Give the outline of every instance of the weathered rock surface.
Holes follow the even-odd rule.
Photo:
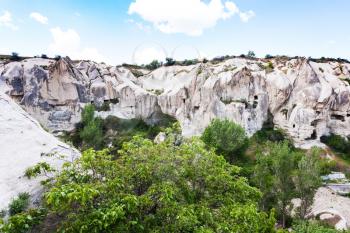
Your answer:
[[[19,193],[24,192],[30,193],[32,202],[39,200],[42,188],[40,182],[45,177],[40,177],[30,180],[24,176],[26,169],[37,164],[39,162],[47,162],[55,168],[61,167],[62,161],[58,160],[53,157],[47,157],[41,155],[52,153],[57,153],[67,157],[70,161],[79,155],[79,152],[71,148],[67,145],[61,142],[49,133],[42,129],[38,122],[27,113],[7,95],[3,93],[7,89],[3,82],[0,80],[0,160],[0,210],[6,209],[11,200],[16,197]],[[24,90],[18,89],[11,89],[12,93],[20,94]]]
[[[271,59],[274,69],[269,68],[267,60],[253,60],[241,58],[233,58],[217,64],[208,63],[189,66],[179,66],[163,67],[137,78],[125,67],[114,67],[87,61],[74,62],[66,58],[58,61],[46,59],[27,59],[23,61],[0,64],[0,76],[11,88],[7,93],[23,106],[25,110],[52,132],[73,129],[75,123],[79,121],[82,107],[89,102],[101,105],[105,102],[110,103],[110,111],[99,113],[103,116],[113,115],[123,118],[142,118],[151,123],[156,121],[160,113],[168,114],[177,118],[181,124],[184,136],[199,135],[213,118],[228,118],[242,125],[250,136],[262,127],[265,122],[272,118],[275,125],[283,129],[293,138],[297,145],[317,145],[319,138],[323,135],[334,133],[345,136],[350,135],[350,87],[346,80],[350,79],[350,64],[337,62],[316,63],[304,58],[292,59]]]
[[[318,190],[314,198],[314,203],[311,209],[310,217],[319,218],[322,220],[334,225],[337,229],[341,230],[345,230],[349,229],[350,225],[350,199],[345,197],[340,196],[333,192],[329,189],[323,187]]]

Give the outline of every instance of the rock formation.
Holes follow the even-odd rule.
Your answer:
[[[37,121],[30,116],[7,95],[3,93],[8,89],[0,80],[0,146],[1,150],[0,155],[0,210],[6,209],[11,200],[17,196],[20,192],[28,192],[31,196],[31,202],[34,203],[39,200],[42,188],[40,181],[46,177],[39,177],[35,179],[28,179],[25,175],[26,169],[35,165],[40,162],[46,162],[55,168],[60,168],[63,161],[52,157],[47,157],[43,155],[57,153],[66,157],[66,159],[71,160],[79,156],[79,152],[71,148],[67,145],[61,142],[42,128]],[[10,92],[14,95],[20,95],[25,90],[21,90],[22,86],[14,84],[17,89],[11,89]],[[21,79],[13,79],[15,83],[21,84]],[[18,72],[13,70],[11,72]],[[11,74],[18,75],[14,73]]]
[[[213,118],[228,118],[242,125],[250,136],[263,127],[264,122],[272,120],[276,127],[284,129],[299,146],[316,144],[322,135],[333,133],[345,136],[350,135],[350,88],[347,80],[350,80],[350,64],[345,62],[329,61],[316,62],[303,58],[248,59],[244,58],[233,58],[218,62],[199,63],[195,65],[162,67],[151,72],[144,70],[137,70],[138,77],[133,75],[133,70],[123,66],[115,67],[88,61],[71,61],[68,57],[57,61],[48,59],[33,58],[17,62],[0,63],[0,78],[10,86],[9,95],[19,103],[29,113],[52,132],[71,130],[80,119],[80,113],[83,106],[89,102],[98,105],[109,104],[110,111],[100,112],[101,116],[115,115],[121,118],[141,118],[150,123],[155,123],[161,112],[173,116],[181,123],[184,136],[199,135]]]

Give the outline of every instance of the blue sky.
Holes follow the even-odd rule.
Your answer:
[[[32,55],[47,54],[53,56],[57,54],[106,62],[114,65],[126,62],[146,63],[154,58],[161,59],[169,55],[177,59],[207,57],[230,54],[237,55],[253,50],[259,56],[282,54],[319,57],[324,56],[349,58],[350,32],[349,28],[350,16],[350,0],[295,0],[291,1],[271,0],[153,0],[59,0],[0,0],[0,53],[9,53],[15,51],[22,55]]]

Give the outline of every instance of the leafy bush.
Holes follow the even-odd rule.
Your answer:
[[[166,61],[165,66],[172,66],[176,64],[176,61],[172,58],[166,58]]]
[[[82,113],[82,121],[76,125],[75,132],[66,135],[65,139],[72,142],[74,146],[83,149],[93,148],[96,149],[101,149],[109,146],[114,151],[118,151],[124,142],[131,140],[133,136],[140,135],[153,140],[161,131],[175,123],[176,119],[165,114],[159,114],[156,116],[157,120],[153,125],[149,125],[141,119],[123,119],[113,116],[108,116],[105,120],[94,116],[95,108],[93,105],[86,105]]]
[[[54,60],[58,61],[59,59],[60,61],[61,57],[60,55],[56,55],[54,58]]]
[[[264,128],[258,131],[252,136],[251,141],[255,141],[259,143],[263,143],[267,141],[278,142],[279,142],[283,141],[287,139],[286,136],[285,132],[281,129],[268,128]]]
[[[102,119],[94,117],[95,107],[92,105],[88,105],[83,109],[82,116],[82,125],[83,125],[82,129],[79,133],[79,135],[83,144],[83,148],[90,148],[101,149],[103,146],[103,138],[102,123]]]
[[[11,57],[10,55],[10,60],[15,61],[19,61],[20,59],[19,54],[15,52],[12,52]]]
[[[344,231],[341,231],[335,230],[335,229],[328,226],[322,225],[321,223],[315,222],[303,221],[299,221],[294,224],[292,228],[294,230],[291,232],[300,233],[340,233]]]
[[[61,173],[57,176],[53,185],[45,197],[50,213],[62,216],[62,221],[59,222],[59,231],[70,232],[232,232],[240,233],[253,232],[274,232],[274,222],[273,214],[269,215],[258,210],[257,203],[260,197],[260,191],[248,185],[246,179],[239,177],[239,168],[229,164],[221,157],[205,147],[204,143],[197,139],[186,140],[180,146],[174,146],[175,140],[171,137],[164,143],[156,144],[149,140],[136,136],[132,141],[124,144],[119,156],[116,161],[106,150],[97,152],[93,150],[84,151],[81,158],[70,164],[66,164]]]
[[[11,216],[22,212],[26,210],[28,208],[30,199],[30,195],[27,193],[20,193],[17,198],[13,199],[11,203],[9,205],[9,213]]]
[[[48,56],[46,54],[42,54],[41,57],[43,59],[48,59]]]
[[[151,70],[151,71],[156,69],[162,66],[162,64],[157,60],[153,60],[151,63],[145,66],[146,69]]]
[[[95,107],[96,111],[101,112],[105,111],[104,112],[112,110],[110,108],[110,101],[106,101],[100,106],[96,106],[95,104]]]
[[[46,214],[46,211],[43,209],[32,209],[25,213],[20,213],[10,217],[7,222],[0,223],[0,232],[5,233],[26,233],[30,231],[33,227],[37,225],[42,221]]]
[[[321,138],[321,142],[322,142],[329,146],[329,147],[337,152],[345,154],[348,156],[348,155],[350,152],[350,144],[349,140],[346,139],[339,135],[332,134],[328,136],[322,136]]]
[[[217,152],[222,154],[230,161],[232,161],[235,155],[239,155],[243,152],[247,145],[248,140],[244,129],[239,125],[227,119],[224,120],[216,119],[211,122],[211,123],[205,130],[201,138],[208,146],[214,148]]]
[[[248,51],[247,56],[247,57],[251,58],[255,58],[256,56],[254,51]]]

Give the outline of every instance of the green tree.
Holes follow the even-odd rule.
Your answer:
[[[248,51],[247,57],[248,56],[250,58],[255,58],[255,56],[256,56],[254,51]]]
[[[257,157],[257,163],[255,169],[254,180],[257,187],[261,189],[264,195],[262,206],[265,208],[275,207],[277,210],[280,217],[283,228],[286,226],[286,220],[289,213],[288,207],[290,207],[292,198],[295,197],[295,186],[293,180],[293,174],[295,170],[296,163],[300,155],[291,149],[288,142],[285,141],[280,143],[268,143],[264,150]]]
[[[226,162],[224,158],[207,149],[204,144],[198,139],[185,140],[181,145],[175,146],[174,136],[159,145],[147,139],[136,137],[131,142],[125,143],[117,160],[113,160],[108,151],[95,151],[91,149],[84,152],[81,158],[72,163],[65,164],[62,171],[58,174],[45,197],[50,215],[56,215],[62,217],[58,229],[67,232],[204,232],[234,232],[238,233],[269,232],[274,232],[274,217],[258,210],[257,206],[261,193],[255,188],[249,186],[246,179],[239,176],[240,169]]]
[[[165,66],[172,66],[176,64],[176,61],[172,58],[166,58],[166,61]]]
[[[146,65],[145,68],[150,70],[154,70],[160,67],[161,67],[162,64],[157,60],[153,60],[150,64]]]
[[[95,111],[95,107],[92,105],[88,105],[83,109],[82,116],[82,123],[83,127],[79,134],[83,144],[83,148],[90,148],[101,149],[103,145],[103,128],[102,121],[100,118],[96,118],[94,115]]]
[[[317,148],[313,148],[310,154],[302,157],[298,164],[296,174],[294,179],[295,181],[295,185],[296,189],[297,197],[301,199],[301,204],[298,212],[300,219],[304,219],[308,212],[311,205],[312,205],[314,196],[318,187],[320,187],[321,183],[320,174],[319,151]]]
[[[246,134],[243,128],[239,125],[227,119],[224,120],[216,119],[211,122],[211,123],[205,130],[201,138],[208,146],[212,147],[219,153],[224,155],[227,160],[232,162],[235,156],[240,155],[246,147],[248,142]]]

